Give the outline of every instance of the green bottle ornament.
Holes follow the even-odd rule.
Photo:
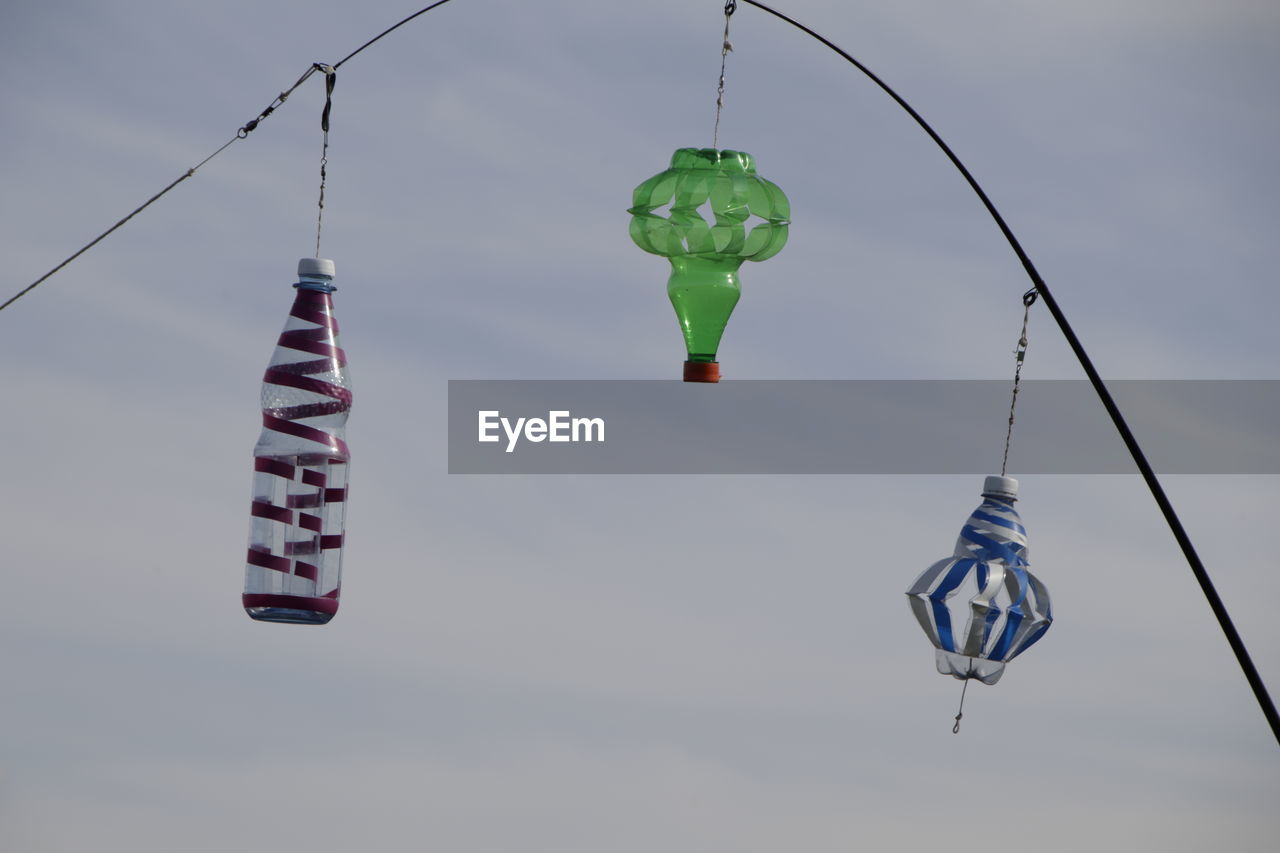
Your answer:
[[[716,354],[724,329],[741,293],[737,272],[744,260],[762,261],[779,253],[787,241],[790,211],[789,202],[779,187],[756,174],[754,159],[744,151],[684,148],[675,151],[668,169],[642,183],[634,190],[629,235],[642,250],[669,258],[672,268],[667,290],[684,334],[688,357],[684,365],[684,381],[718,382],[719,370]]]

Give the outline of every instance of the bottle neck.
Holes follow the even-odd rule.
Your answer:
[[[301,276],[300,281],[294,284],[293,287],[302,290],[308,290],[326,293],[333,293],[337,288],[332,283],[332,279],[326,276]]]
[[[669,259],[675,273],[679,275],[703,276],[713,278],[727,275],[732,276],[736,279],[736,273],[742,265],[745,259],[741,257],[730,255],[716,256],[680,255],[670,257]]]

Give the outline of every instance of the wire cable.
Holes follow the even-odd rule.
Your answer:
[[[1020,390],[1021,374],[1025,359],[1028,343],[1027,335],[1030,308],[1037,298],[1037,292],[1034,288],[1023,294],[1022,301],[1024,308],[1024,314],[1020,336],[1014,351],[1016,361],[1003,455],[1000,476],[1006,476],[1008,459],[1011,443],[1012,432],[1015,421],[1015,409]]]
[[[962,693],[959,701],[959,705],[957,713],[954,718],[954,724],[952,730],[952,734],[959,734],[961,723],[963,716],[963,708],[968,684],[970,679],[965,678],[963,682]],[[972,658],[969,660],[972,662]]]
[[[117,222],[35,281],[22,289],[0,305],[0,310],[4,310],[58,272],[118,229],[181,183],[191,177],[202,167],[235,143],[247,137],[262,121],[268,117],[319,68],[319,64],[313,64],[291,87],[280,94],[258,115],[238,129],[235,135],[213,152],[133,210]]]
[[[45,274],[18,292],[0,305],[2,311],[65,267],[81,255],[100,242],[179,184],[193,175],[197,167],[193,167],[91,241]],[[211,156],[212,157],[237,140],[234,136],[230,141]]]
[[[323,136],[322,149],[322,156],[320,162],[320,178],[316,235],[315,258],[321,258],[321,236],[325,203],[325,193],[327,173],[330,121],[332,102],[332,96],[336,81],[336,71],[332,66],[316,63],[315,69],[325,74],[325,104],[322,112],[321,127]]]
[[[294,85],[282,93],[256,117],[241,127],[233,137],[205,158],[88,243],[36,280],[20,290],[0,305],[1,312],[64,268],[188,178],[192,177],[196,171],[236,142],[247,137],[265,119],[287,100],[290,94],[318,70],[326,72],[327,96],[332,94],[333,72],[343,64],[392,32],[420,16],[451,1],[445,0],[438,1],[406,17],[363,44],[331,67],[316,62],[304,73]],[[322,154],[322,164],[320,208],[317,225],[317,257],[319,254],[320,232],[324,200],[324,158]],[[324,120],[327,125],[329,103],[327,98]],[[327,154],[327,128],[325,147]]]
[[[737,9],[736,0],[729,0],[724,7],[725,21],[721,54],[721,63],[718,84],[712,150],[718,150],[718,133],[724,101],[725,81],[727,57],[733,48],[729,38],[730,24],[731,17]]]

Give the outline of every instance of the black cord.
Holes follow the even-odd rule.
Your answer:
[[[865,66],[841,48],[812,29],[756,0],[743,0],[799,29],[828,47],[865,74],[906,111],[933,140],[957,168],[980,199],[1016,254],[1040,296],[1056,321],[1123,440],[1167,523],[1239,663],[1276,740],[1280,744],[1280,717],[1268,691],[1189,537],[1137,441],[1110,393],[1045,282],[997,209],[966,167],[935,131],[907,102]]]
[[[954,723],[952,731],[953,734],[958,734],[960,730],[961,722],[963,715],[963,709],[969,678],[965,678],[963,684],[962,693],[959,702],[958,711],[954,719]],[[972,659],[970,661],[972,665]]]
[[[319,258],[321,254],[321,241],[327,172],[330,123],[332,103],[332,96],[336,81],[336,71],[332,66],[316,63],[313,67],[325,75],[326,88],[325,103],[322,111],[321,126],[323,136],[322,147],[322,156],[320,162],[320,178],[315,251],[315,257]]]
[[[451,1],[449,0],[436,0],[438,1],[408,16],[371,39],[333,65],[334,71],[346,62],[392,32],[420,16]]]

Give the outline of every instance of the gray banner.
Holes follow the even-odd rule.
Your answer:
[[[448,384],[450,474],[988,474],[1000,472],[1011,387],[1009,381],[903,380],[725,381],[714,385],[664,381],[577,381],[451,380]],[[1280,380],[1128,380],[1107,384],[1156,471],[1167,474],[1280,474]],[[1092,388],[1083,380],[1035,380],[1022,383],[1009,459],[1009,474],[1136,474],[1135,467]]]

